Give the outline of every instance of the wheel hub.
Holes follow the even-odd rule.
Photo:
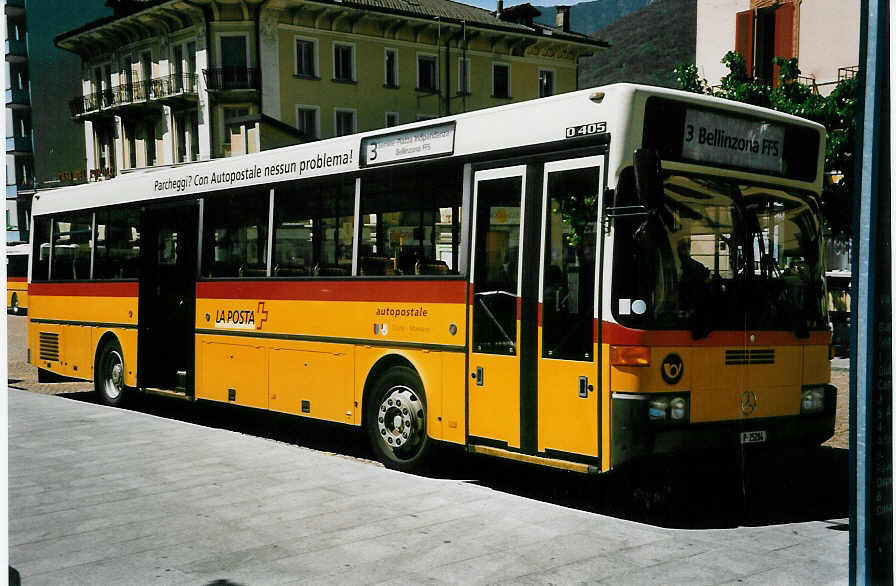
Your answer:
[[[386,393],[378,410],[377,419],[378,430],[383,442],[394,450],[399,449],[408,449],[417,445],[422,439],[424,427],[424,411],[422,402],[416,393],[406,386],[395,386]]]

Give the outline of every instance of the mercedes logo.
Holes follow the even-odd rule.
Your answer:
[[[756,394],[753,391],[747,390],[742,393],[740,404],[742,413],[748,416],[754,412],[757,406],[758,402]]]

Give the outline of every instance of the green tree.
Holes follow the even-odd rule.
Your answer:
[[[856,137],[856,101],[859,89],[857,77],[841,80],[828,96],[820,96],[813,87],[799,81],[800,70],[796,59],[774,59],[779,71],[778,85],[774,88],[764,81],[753,78],[747,70],[745,59],[740,53],[730,51],[721,60],[730,72],[722,78],[719,86],[713,87],[700,77],[695,64],[679,64],[675,70],[680,89],[770,108],[818,122],[825,126],[827,133],[825,156],[825,170],[832,179],[823,185],[821,204],[826,228],[831,236],[838,239],[848,239],[851,234],[851,216],[850,197],[854,184],[854,148]]]

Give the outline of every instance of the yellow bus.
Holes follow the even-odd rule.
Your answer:
[[[703,446],[823,442],[832,435],[836,390],[831,386],[819,199],[825,138],[820,125],[772,111],[671,90],[620,84],[238,157],[128,173],[112,180],[37,194],[33,208],[29,360],[41,370],[94,381],[101,401],[116,406],[128,392],[140,390],[264,409],[365,428],[377,457],[392,468],[414,469],[436,441],[464,445],[469,451],[589,473],[608,471],[633,458]]]
[[[28,285],[27,281],[29,260],[28,256],[30,252],[31,247],[26,243],[9,245],[6,249],[6,270],[7,276],[6,280],[7,288],[6,292],[7,310],[15,314],[26,313],[28,308]]]

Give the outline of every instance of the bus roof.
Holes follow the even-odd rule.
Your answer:
[[[377,165],[361,148],[374,142],[390,145],[390,164],[423,158],[415,155],[416,142],[427,142],[435,157],[468,156],[495,150],[516,149],[546,143],[558,143],[567,139],[567,129],[593,123],[604,123],[609,134],[627,133],[632,123],[631,109],[651,96],[660,96],[726,110],[736,114],[789,124],[815,128],[824,136],[823,126],[805,119],[763,108],[683,91],[632,84],[614,84],[559,95],[361,133],[275,149],[247,155],[143,169],[123,173],[109,180],[43,191],[34,196],[32,215],[194,195],[229,188],[260,186],[278,182],[352,172]],[[813,183],[820,187],[821,169]]]

